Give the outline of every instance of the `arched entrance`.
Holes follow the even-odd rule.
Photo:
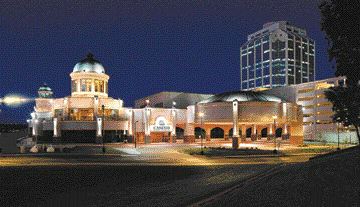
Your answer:
[[[282,135],[282,128],[277,128],[275,132],[276,137],[281,137]]]
[[[219,127],[218,127],[211,129],[210,133],[210,137],[213,138],[224,138],[224,130]]]
[[[205,138],[206,132],[205,130],[199,127],[196,127],[194,130],[194,134],[196,139],[200,137],[198,136],[203,136],[201,137]]]
[[[176,127],[176,135],[177,139],[182,139],[184,136],[184,129],[180,128],[181,127]]]
[[[252,128],[248,128],[247,130],[246,128],[246,136],[247,138],[251,137]]]
[[[267,128],[263,128],[261,131],[261,137],[267,137],[268,132],[267,134]]]

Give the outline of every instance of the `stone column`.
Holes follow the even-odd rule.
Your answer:
[[[132,136],[133,134],[133,125],[134,111],[132,110],[128,110],[127,115],[128,113],[128,130],[127,132],[129,136]]]
[[[206,140],[204,141],[211,141],[211,126],[210,128],[206,128],[204,124],[205,135],[204,139]]]
[[[94,94],[95,90],[94,79],[92,79],[91,82],[91,92],[93,92]]]
[[[195,142],[194,129],[195,128],[193,123],[187,123],[185,124],[184,137],[184,143],[193,143]]]
[[[285,123],[284,122],[282,134],[282,139],[285,140],[289,139],[288,125]]]
[[[275,137],[275,133],[273,128],[273,124],[269,124],[267,130],[268,131],[267,140],[270,140],[274,138]]]
[[[64,115],[66,121],[68,118],[69,113],[68,108],[68,99],[66,96],[63,100],[64,110]]]
[[[144,114],[144,125],[145,137],[144,141],[146,145],[147,144],[151,143],[150,130],[150,121],[151,113],[151,109],[147,107],[145,107],[143,112]]]
[[[224,141],[228,141],[229,139],[229,132],[230,128],[229,127],[225,127],[223,128],[224,132]]]
[[[81,90],[81,79],[76,79],[77,83],[76,90],[76,92],[80,92]]]
[[[257,139],[257,130],[256,132],[257,128],[256,124],[253,124],[252,126],[251,139],[252,141],[256,141]]]
[[[232,104],[233,112],[233,131],[232,144],[232,148],[235,149],[239,148],[239,138],[238,121],[238,101],[235,99]]]
[[[241,141],[244,142],[246,141],[246,130],[247,128],[245,124],[244,124],[242,125],[241,126],[241,130],[242,132],[241,137]]]
[[[261,140],[262,136],[261,138],[261,131],[263,128],[263,126],[259,126],[258,124],[257,129],[257,139],[260,140]]]
[[[177,116],[176,111],[176,109],[173,107],[171,111],[172,123],[171,139],[170,140],[171,143],[176,143],[176,123],[177,121],[176,117],[177,119],[176,114]]]
[[[32,136],[37,136],[37,120],[35,119],[31,119],[32,131]]]
[[[96,126],[96,140],[95,140],[97,144],[99,144],[103,142],[103,136],[102,132],[103,128],[103,122],[102,118],[97,118],[96,123],[97,123]]]
[[[99,99],[96,95],[94,98],[94,117],[96,118],[98,115]]]
[[[61,134],[61,129],[60,124],[58,118],[54,117],[56,118],[53,118],[53,137],[55,142],[62,141],[60,140]]]

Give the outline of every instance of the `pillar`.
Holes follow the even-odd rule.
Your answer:
[[[144,115],[144,126],[145,136],[144,143],[147,144],[151,143],[150,130],[150,121],[151,113],[151,109],[147,107],[145,107],[143,111]]]
[[[55,142],[60,141],[62,140],[60,140],[61,134],[61,129],[60,124],[58,118],[53,118],[53,134],[54,140]]]
[[[207,128],[204,126],[205,133],[205,137],[204,137],[206,141],[211,141],[211,128]]]
[[[76,92],[80,92],[80,90],[81,84],[80,86],[81,82],[81,79],[76,79],[77,83],[76,88]]]
[[[288,128],[288,124],[285,123],[282,128],[283,128],[282,139],[284,140],[288,140],[290,136],[289,133]]]
[[[193,143],[195,142],[194,129],[194,124],[192,123],[187,123],[185,124],[184,137],[184,143]]]
[[[233,131],[232,144],[232,148],[235,149],[239,148],[239,138],[238,121],[238,101],[235,99],[232,104],[233,112]]]
[[[91,82],[91,92],[95,93],[93,92],[95,92],[95,88],[94,79],[92,79]]]
[[[263,126],[259,126],[258,124],[257,129],[257,139],[260,140],[261,140],[262,136],[261,138],[261,131],[263,128]]]
[[[245,124],[244,124],[242,125],[241,126],[241,130],[242,132],[241,137],[241,141],[244,142],[246,141],[246,130],[247,128]]]
[[[267,140],[270,140],[274,138],[275,136],[275,132],[273,128],[273,124],[269,124],[267,129],[268,133]]]
[[[129,133],[126,135],[131,136],[133,135],[133,125],[134,111],[132,110],[128,110],[127,115],[128,113],[128,129],[127,133]]]
[[[67,119],[69,114],[68,107],[68,98],[65,97],[63,102],[64,108],[64,115],[66,121]]]
[[[102,135],[103,127],[103,122],[102,118],[97,118],[96,121],[97,125],[96,126],[96,138],[95,142],[98,144],[102,143],[103,141],[103,133]]]
[[[257,128],[256,124],[253,124],[252,126],[251,139],[252,141],[256,141],[257,139],[257,130],[256,132]]]
[[[176,109],[173,107],[171,111],[172,123],[172,128],[170,142],[172,143],[176,143],[176,124],[177,120],[176,117],[177,119],[176,114],[177,116],[176,111]]]
[[[96,95],[94,98],[94,117],[96,118],[98,115],[99,99]]]

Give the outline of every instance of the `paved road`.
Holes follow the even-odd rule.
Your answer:
[[[144,147],[136,150],[126,147],[115,147],[109,151],[110,155],[95,154],[89,155],[80,153],[68,154],[60,154],[29,156],[6,156],[0,157],[0,181],[1,185],[0,200],[3,206],[181,206],[190,204],[257,174],[271,169],[288,161],[280,157],[269,157],[225,159],[221,158],[211,159],[198,156],[192,156],[181,153],[181,146],[165,146],[158,145]]]

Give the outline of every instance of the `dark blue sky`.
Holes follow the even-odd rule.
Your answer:
[[[261,29],[263,24],[270,21],[286,20],[307,30],[310,37],[316,41],[316,64],[317,80],[333,76],[333,71],[327,57],[327,44],[324,37],[324,33],[320,31],[320,14],[318,8],[318,1],[310,0],[250,0],[228,1],[171,1],[167,3],[159,1],[125,1],[120,3],[116,1],[66,1],[40,1],[43,3],[10,0],[12,1],[0,1],[0,97],[10,93],[16,93],[34,97],[39,86],[45,81],[53,90],[57,98],[70,95],[70,74],[75,64],[90,50],[104,66],[110,76],[109,95],[115,98],[122,98],[127,106],[132,106],[136,99],[162,91],[175,91],[205,93],[216,93],[239,89],[239,46],[246,41],[248,34]],[[14,108],[0,106],[0,122],[25,121],[33,107],[33,102],[22,107]]]

